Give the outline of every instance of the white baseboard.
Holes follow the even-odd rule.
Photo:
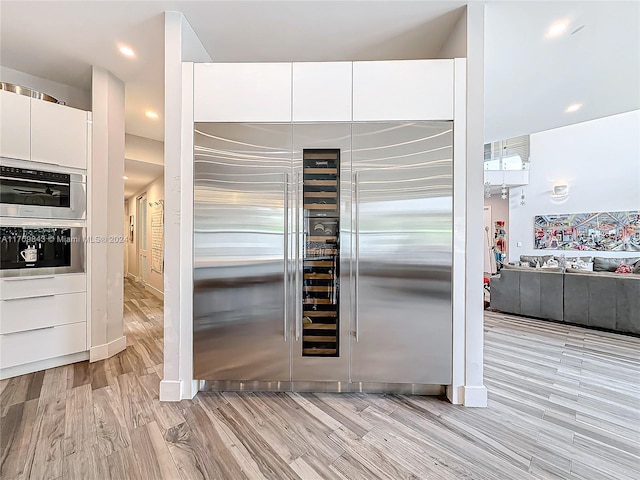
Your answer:
[[[160,384],[159,397],[160,401],[171,402],[177,402],[182,400],[182,381],[161,380]]]
[[[127,277],[135,282],[139,281],[138,280],[138,278],[133,274],[129,272],[127,275]]]
[[[464,396],[463,403],[465,407],[486,407],[488,402],[488,394],[487,390],[485,386],[464,386]]]
[[[162,300],[164,300],[164,293],[158,289],[148,284],[145,284],[145,288],[148,292],[149,291],[157,297]]]
[[[0,369],[0,379],[5,379],[14,377],[61,366],[82,361],[89,359],[89,352],[85,351],[73,354],[62,356],[21,365]]]
[[[105,344],[94,346],[90,348],[90,357],[89,355],[90,362],[93,362],[109,358],[126,349],[126,338],[127,337],[123,336],[113,341]]]
[[[464,403],[464,386],[453,387],[452,385],[446,385],[446,395],[448,399],[452,404],[459,405]]]
[[[200,380],[192,380],[191,382],[187,381],[183,382],[182,387],[183,385],[182,394],[182,399],[189,399],[189,400],[193,399],[198,392],[200,388]]]

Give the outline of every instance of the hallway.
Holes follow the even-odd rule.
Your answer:
[[[160,403],[157,395],[162,371],[163,318],[161,301],[128,280],[124,283],[127,350],[107,360],[91,364],[84,362],[0,381],[2,479],[234,479],[246,478],[359,479],[436,478],[511,479],[540,478],[631,479],[640,477],[640,338],[591,331],[582,328],[485,312],[485,381],[489,391],[489,409],[467,409],[452,405],[440,398],[385,395],[269,393],[201,393],[192,401]]]

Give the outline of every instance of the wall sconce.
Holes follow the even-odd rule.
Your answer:
[[[552,190],[552,195],[550,195],[554,198],[564,198],[568,196],[569,192],[569,186],[564,184],[560,184],[562,185],[555,185]]]

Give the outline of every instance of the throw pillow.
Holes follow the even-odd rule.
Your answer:
[[[617,269],[616,268],[615,273],[627,274],[632,273],[633,269],[632,266],[621,263]]]
[[[640,274],[640,259],[637,263],[636,261],[633,271],[633,273],[638,274]]]
[[[545,262],[546,262],[553,258],[553,256],[551,255],[536,256],[526,255],[521,255],[520,258],[520,262],[528,262],[533,268],[538,262],[541,267]]]
[[[594,271],[609,272],[615,272],[622,262],[623,264],[623,258],[616,258],[594,257]]]

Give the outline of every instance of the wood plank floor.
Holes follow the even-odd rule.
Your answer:
[[[159,382],[162,375],[162,303],[130,281],[125,287],[126,351],[106,361],[69,365],[0,382],[1,479],[299,479],[524,479],[529,478],[640,479],[640,339],[489,312],[485,314],[485,372],[490,401],[488,409],[469,409],[451,405],[441,398],[391,395],[252,393],[199,394],[194,400],[163,404],[158,401]]]

